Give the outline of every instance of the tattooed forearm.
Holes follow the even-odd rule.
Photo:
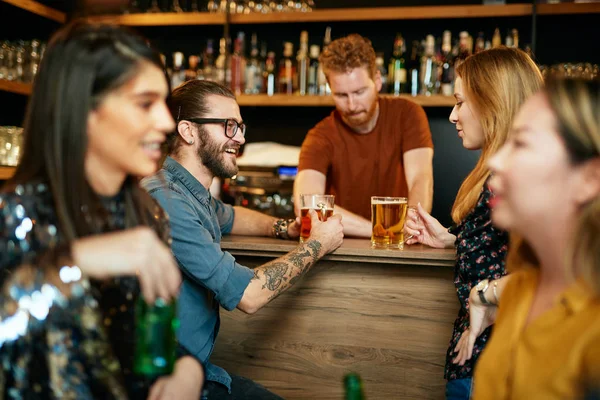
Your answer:
[[[313,262],[315,263],[317,262],[319,258],[319,254],[322,246],[321,243],[315,240],[309,240],[307,244],[310,249],[312,250],[312,254]]]
[[[278,259],[259,267],[255,268],[252,280],[258,280],[262,282],[262,288],[274,293],[264,293],[268,296],[268,300],[271,300],[290,287],[294,284],[318,261],[321,248],[321,243],[315,240],[309,240],[308,242],[286,255]]]
[[[269,264],[269,268],[264,270],[266,281],[261,288],[267,288],[272,291],[276,291],[280,288],[282,284],[288,280],[287,273],[289,269],[289,265],[284,262],[276,262]]]
[[[258,280],[259,278],[259,274],[258,276],[259,271],[258,269],[254,269],[254,273],[252,279],[251,277],[251,281],[254,280]]]

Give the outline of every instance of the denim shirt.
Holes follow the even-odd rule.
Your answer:
[[[213,198],[208,190],[192,175],[174,159],[167,157],[162,169],[156,174],[141,181],[142,185],[160,204],[169,215],[172,239],[172,250],[184,277],[178,301],[178,314],[180,326],[177,336],[180,345],[184,350],[203,362],[205,367],[207,380],[221,383],[231,391],[231,378],[225,370],[209,362],[219,330],[220,321],[219,305],[230,311],[236,308],[253,275],[252,270],[237,263],[232,255],[221,250],[220,243],[222,235],[230,233],[234,219],[234,211],[233,207]]]

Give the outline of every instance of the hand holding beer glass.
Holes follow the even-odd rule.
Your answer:
[[[372,234],[371,243],[373,248],[396,249],[403,249],[404,243],[404,226],[408,209],[407,198],[403,197],[371,197],[372,215]]]
[[[315,210],[318,216],[320,221],[326,221],[329,217],[333,215],[335,196],[331,195],[307,194],[300,194],[301,220],[301,227],[300,242],[302,243],[309,238],[311,230],[311,219],[309,213],[311,209]]]

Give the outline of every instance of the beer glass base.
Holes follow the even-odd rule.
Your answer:
[[[371,243],[371,247],[375,249],[380,249],[399,250],[403,250],[404,244],[404,243],[383,244],[372,241]]]

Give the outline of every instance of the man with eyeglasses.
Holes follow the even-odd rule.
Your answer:
[[[167,157],[161,170],[155,175],[142,180],[142,184],[168,213],[171,227],[172,249],[184,276],[178,304],[179,330],[177,334],[181,352],[198,358],[206,368],[206,399],[281,399],[250,379],[229,374],[221,368],[210,363],[209,359],[219,330],[219,305],[229,311],[236,308],[251,315],[289,288],[321,258],[341,245],[343,237],[341,217],[335,215],[322,223],[313,211],[311,215],[312,225],[310,238],[287,255],[252,269],[239,265],[232,255],[220,249],[221,236],[228,234],[278,237],[284,239],[296,239],[299,235],[299,224],[294,220],[279,220],[249,209],[227,205],[211,196],[209,188],[214,177],[227,178],[237,174],[236,156],[245,139],[246,130],[234,94],[227,88],[215,82],[191,80],[176,88],[167,100],[171,113],[176,119],[176,131],[167,138]]]

